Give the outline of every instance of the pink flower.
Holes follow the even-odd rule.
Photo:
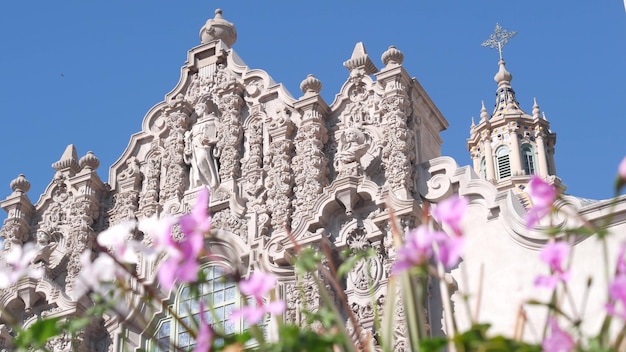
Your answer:
[[[397,252],[397,258],[392,270],[392,274],[397,274],[402,271],[425,264],[429,260],[433,253],[432,246],[438,236],[437,232],[430,231],[424,224],[407,233],[404,244]]]
[[[445,234],[445,238],[441,238],[438,242],[439,250],[437,257],[440,262],[444,265],[446,269],[450,269],[457,265],[459,261],[463,251],[465,240],[464,242],[464,238],[455,236],[456,237],[450,237]]]
[[[609,291],[610,301],[606,306],[607,312],[611,315],[616,316],[626,321],[626,260],[624,256],[626,248],[626,243],[623,243],[620,247],[617,263],[616,274],[615,276],[609,285]]]
[[[622,243],[618,252],[618,254],[616,272],[620,274],[626,274],[626,242]]]
[[[461,234],[461,222],[466,212],[468,204],[467,199],[456,196],[451,196],[433,207],[432,214],[437,221],[447,224],[454,231],[455,235],[460,236]]]
[[[606,305],[607,312],[611,315],[616,316],[626,321],[626,274],[617,274],[611,282],[609,286],[609,294],[611,299],[610,303]]]
[[[197,195],[197,200],[195,205],[190,213],[183,216],[178,220],[181,227],[181,231],[187,236],[192,237],[198,237],[202,239],[209,231],[211,227],[211,216],[207,213],[209,198],[209,192],[206,188],[202,188]]]
[[[527,228],[531,228],[535,226],[539,220],[548,215],[557,196],[557,190],[551,185],[546,182],[541,178],[539,176],[533,175],[528,184],[527,192],[532,201],[533,205],[526,215]]]
[[[618,167],[618,175],[620,179],[624,182],[626,181],[626,157],[624,157],[622,161],[620,163]]]
[[[161,219],[153,218],[142,220],[139,225],[140,229],[151,238],[155,251],[167,253],[168,257],[160,266],[157,273],[157,277],[160,284],[165,290],[173,289],[176,280],[182,283],[190,283],[196,281],[199,268],[198,260],[204,248],[204,237],[209,232],[211,225],[211,219],[207,211],[209,196],[208,190],[204,188],[198,192],[197,201],[190,213],[182,216],[178,221],[183,235],[180,240],[174,240],[171,230],[176,221],[174,218],[168,217]]]
[[[542,286],[550,289],[554,289],[560,281],[567,282],[571,275],[570,270],[565,270],[564,265],[564,261],[569,257],[570,249],[570,245],[565,242],[561,241],[559,242],[552,242],[547,244],[540,252],[539,257],[544,263],[548,264],[552,275],[546,276],[538,276],[535,281],[535,286]]]
[[[551,317],[548,321],[550,329],[550,334],[542,343],[542,347],[544,352],[568,352],[573,351],[575,347],[575,343],[572,337],[558,326],[558,323],[555,318]]]
[[[437,244],[436,258],[448,269],[454,267],[460,259],[464,245],[464,239],[459,236],[450,236],[443,232],[430,230],[426,225],[421,225],[406,234],[405,243],[398,251],[396,261],[392,269],[392,274],[397,274],[404,270],[420,266],[427,263],[434,253],[433,246]]]
[[[273,301],[265,304],[263,299],[276,285],[276,277],[272,274],[256,271],[250,275],[250,277],[239,282],[239,288],[242,294],[252,298],[252,304],[242,307],[233,311],[229,321],[237,321],[243,318],[249,325],[257,324],[263,317],[267,313],[275,315],[284,313],[285,305],[284,301],[280,300]]]
[[[204,301],[200,301],[200,324],[197,335],[196,340],[196,344],[193,352],[209,352],[211,347],[211,341],[213,337],[213,332],[205,317],[205,306]]]
[[[81,270],[78,276],[72,295],[76,301],[83,295],[90,290],[98,292],[108,292],[111,284],[117,280],[126,279],[126,274],[125,270],[118,266],[110,255],[103,253],[99,254],[92,263],[91,256],[91,250],[85,250],[80,257]]]
[[[464,239],[459,236],[449,236],[445,233],[440,231],[432,231],[425,225],[421,225],[407,233],[404,245],[398,250],[396,261],[392,269],[392,274],[397,274],[404,270],[420,266],[428,262],[434,253],[433,246],[437,245],[436,258],[448,269],[454,267],[460,259],[464,245]]]
[[[23,247],[17,244],[13,244],[10,250],[1,254],[0,259],[0,289],[6,288],[20,280],[23,277],[29,277],[37,279],[43,276],[43,268],[33,268],[30,264],[37,254],[37,250],[33,243],[26,243]]]
[[[109,228],[101,233],[97,237],[97,241],[99,245],[108,248],[110,248],[115,256],[120,262],[133,264],[139,261],[138,252],[148,253],[152,252],[148,247],[136,240],[132,239],[133,234],[132,233],[137,225],[136,221],[124,221]]]

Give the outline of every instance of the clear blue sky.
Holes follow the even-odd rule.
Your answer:
[[[449,122],[451,127],[443,133],[443,155],[453,156],[461,166],[471,162],[465,145],[472,116],[478,117],[482,99],[488,108],[493,107],[496,85],[492,78],[497,70],[497,51],[481,47],[498,21],[504,28],[518,32],[503,52],[509,70],[514,76],[512,83],[523,109],[530,113],[534,96],[557,134],[556,157],[558,174],[568,187],[568,193],[596,199],[609,197],[617,165],[626,153],[626,98],[626,15],[622,1],[430,1],[176,1],[152,0],[50,1],[37,0],[4,2],[0,16],[0,132],[0,200],[10,194],[9,182],[22,172],[33,185],[28,197],[35,203],[55,174],[50,165],[59,159],[68,144],[75,143],[79,157],[92,150],[102,163],[97,173],[107,183],[109,166],[122,154],[132,134],[139,131],[146,112],[177,84],[187,50],[199,44],[198,31],[218,6],[224,10],[224,17],[236,25],[239,38],[233,47],[249,67],[264,69],[296,97],[300,97],[299,83],[311,72],[323,82],[322,95],[330,105],[349,73],[341,64],[349,58],[356,42],[362,41],[377,66],[381,68],[380,55],[392,44],[405,54],[404,68],[419,80]]]

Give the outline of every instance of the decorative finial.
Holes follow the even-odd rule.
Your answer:
[[[52,164],[52,167],[57,171],[68,171],[72,174],[79,171],[80,169],[76,150],[74,145],[70,143],[66,148],[60,160]]]
[[[378,69],[369,57],[365,48],[362,42],[358,42],[355,46],[351,58],[343,63],[343,66],[347,68],[351,72],[357,69],[359,69],[366,74],[373,74],[379,71]]]
[[[504,45],[508,43],[508,39],[513,38],[518,32],[511,32],[503,28],[497,23],[493,34],[491,34],[489,39],[480,44],[484,47],[497,48],[499,53],[500,60],[503,60],[502,51]]]
[[[481,110],[480,112],[481,122],[484,121],[486,121],[488,118],[488,113],[486,108],[484,104],[484,101],[481,101]]]
[[[207,21],[200,31],[201,44],[205,44],[215,40],[222,40],[228,47],[232,47],[237,38],[236,29],[234,25],[223,18],[221,9],[216,9],[214,18],[207,20]]]
[[[19,174],[17,178],[11,181],[10,186],[13,191],[13,192],[20,193],[24,193],[28,192],[31,186],[30,182],[27,180],[23,174]]]
[[[533,103],[532,112],[533,118],[538,119],[540,118],[540,108],[538,104],[537,103],[536,97],[534,98],[533,99]]]
[[[382,62],[387,66],[394,65],[398,66],[403,64],[404,57],[403,53],[394,46],[389,46],[388,50],[383,53],[381,57]]]
[[[92,151],[89,151],[88,153],[79,160],[79,164],[82,169],[92,170],[96,170],[100,164],[100,160],[96,157]]]
[[[311,74],[310,74],[301,82],[300,87],[302,91],[305,95],[312,95],[317,94],[321,91],[322,87],[322,84],[320,80],[315,77]]]

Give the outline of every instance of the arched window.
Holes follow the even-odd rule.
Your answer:
[[[190,286],[186,285],[181,286],[177,292],[172,308],[185,324],[189,326],[198,326],[200,322],[200,308],[199,301],[202,300],[214,310],[204,312],[206,321],[210,324],[218,323],[216,325],[223,327],[226,334],[238,332],[244,329],[243,321],[236,323],[228,321],[232,311],[240,306],[241,299],[235,283],[226,279],[227,270],[220,266],[213,264],[207,264],[202,269],[207,280],[198,287],[197,297],[193,294]],[[192,350],[195,345],[195,341],[181,323],[168,314],[157,323],[153,341],[148,346],[150,351],[162,352],[169,351],[171,346],[179,346],[183,351]]]
[[[522,153],[522,159],[524,170],[526,175],[530,175],[535,174],[536,170],[535,167],[534,152],[532,146],[528,144],[524,144],[521,149]]]
[[[481,178],[486,180],[487,179],[486,166],[486,161],[485,157],[483,157],[480,162],[480,176]]]
[[[511,169],[509,157],[509,149],[505,146],[500,146],[496,151],[496,162],[498,178],[501,179],[506,178],[511,176]]]

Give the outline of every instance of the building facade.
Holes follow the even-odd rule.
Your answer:
[[[32,265],[46,269],[41,280],[23,280],[0,292],[0,303],[5,307],[0,322],[9,323],[8,314],[28,325],[42,317],[70,318],[82,314],[91,304],[87,297],[75,297],[81,252],[95,248],[95,234],[124,221],[189,212],[201,188],[208,188],[215,235],[205,243],[215,255],[203,269],[216,284],[225,265],[245,273],[259,269],[278,275],[277,295],[287,302],[286,321],[301,322],[299,287],[304,286],[308,308],[314,308],[321,300],[313,285],[299,283],[289,260],[295,244],[317,247],[328,245],[333,251],[373,249],[377,255],[356,266],[344,283],[350,306],[364,329],[374,330],[373,298],[383,302],[395,253],[391,231],[391,210],[404,232],[420,224],[424,203],[436,203],[455,193],[470,199],[470,213],[464,225],[469,246],[461,264],[449,272],[451,282],[457,285],[452,299],[459,304],[464,293],[475,292],[479,274],[484,267],[483,285],[498,287],[497,292],[485,293],[481,300],[490,304],[481,318],[494,323],[495,332],[511,332],[532,273],[540,269],[536,251],[547,241],[541,232],[543,224],[528,232],[522,218],[531,204],[523,189],[531,174],[538,174],[559,186],[553,155],[556,138],[535,102],[530,116],[521,109],[511,85],[512,76],[501,59],[497,76],[496,106],[490,117],[483,103],[479,124],[472,124],[468,146],[474,166],[459,167],[453,159],[441,156],[439,133],[449,125],[418,81],[403,69],[403,53],[391,45],[377,65],[359,42],[345,64],[348,78],[330,105],[321,98],[322,83],[310,74],[301,83],[302,94],[296,99],[262,70],[248,68],[232,48],[237,38],[236,28],[217,12],[200,30],[200,45],[190,50],[178,85],[144,116],[142,130],[133,135],[125,151],[109,170],[109,181],[105,184],[96,173],[100,161],[91,152],[79,158],[72,144],[54,165],[56,175],[36,204],[27,197],[29,183],[22,174],[11,183],[12,192],[0,205],[8,214],[0,232],[7,249],[14,244],[36,243],[39,253]],[[191,343],[164,311],[152,311],[138,300],[123,314],[95,321],[78,336],[60,336],[49,342],[50,350],[113,351],[155,347],[145,344],[147,334],[184,345]],[[559,207],[582,212],[593,221],[605,217],[610,202],[591,202],[567,196]],[[432,334],[443,334],[448,329],[435,293],[428,304]],[[188,295],[183,289],[163,293],[164,303],[175,309],[185,306]],[[237,302],[233,287],[215,287],[224,297],[215,305],[229,311]],[[156,263],[145,260],[136,267],[137,276],[154,284]],[[580,242],[576,249],[593,259],[597,244],[588,239]],[[14,332],[0,324],[0,344],[9,349]],[[623,230],[625,203],[619,202],[613,228]],[[396,350],[405,350],[403,329],[397,329]],[[153,239],[137,230],[132,237],[149,245]],[[574,266],[582,277],[593,269],[583,262]],[[572,222],[570,218],[559,218],[562,226]]]

